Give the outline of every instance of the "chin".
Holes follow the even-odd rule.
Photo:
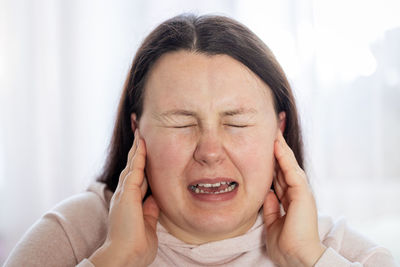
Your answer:
[[[241,235],[247,232],[253,225],[257,217],[258,213],[258,208],[254,213],[250,214],[239,214],[232,212],[220,213],[216,214],[215,212],[210,213],[210,212],[197,213],[190,217],[190,222],[191,226],[195,232],[205,236],[214,241],[222,239],[229,238]]]

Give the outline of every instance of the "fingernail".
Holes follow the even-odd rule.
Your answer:
[[[136,128],[134,134],[134,139],[136,140],[138,135],[138,131]]]

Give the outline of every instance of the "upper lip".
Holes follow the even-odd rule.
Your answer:
[[[231,178],[225,177],[218,177],[214,178],[203,178],[196,180],[192,181],[189,185],[190,186],[200,184],[213,184],[223,182],[236,182],[237,184],[237,181]]]

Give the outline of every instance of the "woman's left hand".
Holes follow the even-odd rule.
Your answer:
[[[304,171],[300,167],[297,162],[293,152],[287,144],[280,131],[279,131],[274,149],[277,162],[276,171],[276,176],[274,179],[274,186],[275,192],[271,191],[267,194],[264,203],[264,220],[266,228],[267,253],[274,262],[281,266],[313,266],[324,252],[326,248],[320,241],[318,231],[318,222],[316,204]],[[286,214],[282,215],[280,211],[279,199]]]

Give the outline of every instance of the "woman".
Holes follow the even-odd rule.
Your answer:
[[[350,230],[341,222],[335,224],[328,218],[318,217],[315,202],[303,170],[302,142],[294,98],[284,73],[268,48],[249,29],[227,17],[182,15],[164,22],[147,37],[136,55],[122,95],[108,159],[102,177],[86,193],[70,198],[45,215],[26,235],[9,257],[6,266],[72,266],[197,266],[218,265],[243,266],[394,266],[394,262],[389,252],[377,246]]]

